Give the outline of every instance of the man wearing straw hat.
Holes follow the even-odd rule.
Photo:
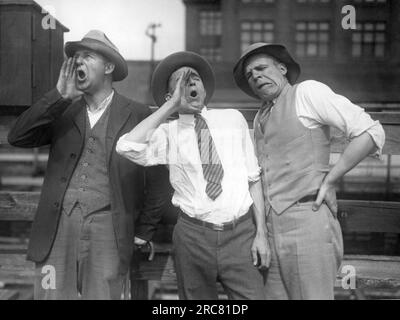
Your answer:
[[[381,125],[377,121],[373,121],[367,113],[344,97],[334,93],[328,86],[316,81],[306,81],[296,84],[301,68],[293,59],[284,46],[278,44],[256,43],[247,48],[234,68],[234,77],[239,88],[252,97],[261,101],[262,105],[254,121],[254,130],[258,159],[261,167],[265,202],[267,214],[267,224],[272,254],[271,266],[268,272],[265,289],[267,299],[333,299],[333,292],[337,271],[340,266],[343,253],[343,246],[340,226],[337,219],[337,207],[335,183],[369,154],[380,155],[383,147],[385,136]],[[350,141],[338,162],[331,168],[329,167],[330,145],[329,127],[335,127],[342,131]]]
[[[173,236],[175,267],[178,283],[179,298],[184,299],[218,299],[217,280],[221,283],[230,299],[264,299],[263,278],[257,267],[264,268],[269,265],[269,251],[266,234],[264,206],[258,166],[246,121],[240,112],[232,109],[210,110],[206,107],[214,92],[214,74],[209,64],[203,57],[191,52],[178,52],[167,57],[157,67],[152,78],[152,94],[160,109],[143,121],[129,133],[121,137],[117,144],[117,151],[125,157],[141,165],[148,166],[163,164],[169,165],[170,181],[175,191],[172,201],[180,212]],[[170,115],[179,112],[179,119],[164,123]]]
[[[115,143],[119,137],[130,130],[151,113],[149,108],[120,95],[112,87],[113,82],[123,80],[128,74],[127,63],[113,44],[102,31],[92,30],[81,41],[65,43],[65,52],[68,58],[62,66],[57,86],[20,116],[8,136],[9,142],[14,146],[30,148],[50,145],[49,159],[37,213],[33,223],[27,258],[36,262],[35,299],[120,299],[126,282],[134,240],[134,233],[143,240],[150,240],[160,213],[160,208],[168,190],[167,170],[157,167],[147,170],[124,159],[115,152]]]

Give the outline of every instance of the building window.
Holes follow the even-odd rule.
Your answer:
[[[201,47],[200,50],[200,54],[205,58],[211,62],[219,62],[222,60],[221,49],[222,48],[216,47]]]
[[[274,0],[242,0],[242,3],[248,4],[261,3],[273,3],[276,1]]]
[[[241,47],[242,53],[250,44],[258,42],[265,42],[270,43],[274,41],[274,23],[265,21],[249,21],[241,23]]]
[[[296,33],[295,37],[296,43],[296,53],[298,57],[327,57],[329,50],[330,32],[330,28],[329,23],[325,22],[297,22],[296,25]]]
[[[352,38],[352,57],[374,57],[381,58],[385,56],[386,38],[386,22],[365,22],[361,23],[356,23],[356,30],[353,31]]]
[[[200,34],[204,36],[209,36],[216,35],[218,36],[222,34],[222,16],[220,11],[200,11]]]

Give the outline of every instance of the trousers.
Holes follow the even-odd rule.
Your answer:
[[[272,254],[270,267],[268,271],[265,289],[266,299],[284,299],[301,300],[305,299],[316,300],[329,300],[334,299],[334,287],[337,273],[343,257],[343,243],[341,229],[337,219],[326,205],[322,204],[319,210],[315,212],[312,209],[313,201],[304,203],[297,203],[278,216],[271,207],[266,220]]]
[[[233,230],[216,231],[204,226],[200,226],[189,221],[179,218],[173,233],[173,253],[178,285],[179,299],[186,299],[218,300],[217,281],[221,283],[229,299],[241,300],[249,299],[264,300],[264,277],[253,264],[251,254],[251,248],[255,233],[255,225],[251,218],[237,224]]]
[[[120,299],[127,283],[128,275],[118,273],[120,261],[112,221],[112,215],[110,211],[100,211],[85,216],[78,202],[68,216],[64,210],[61,215],[57,233],[52,249],[47,259],[42,263],[36,263],[34,289],[34,298],[40,300],[99,300]]]

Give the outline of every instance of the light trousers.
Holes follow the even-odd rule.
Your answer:
[[[278,216],[271,207],[267,217],[267,226],[272,254],[271,266],[268,271],[265,291],[267,299],[293,299],[330,300],[334,298],[334,287],[337,273],[343,257],[343,243],[341,229],[338,221],[326,205],[322,204],[319,210],[315,212],[312,209],[312,202],[297,203]]]

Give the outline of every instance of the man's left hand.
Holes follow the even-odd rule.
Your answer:
[[[319,190],[317,198],[312,207],[313,211],[318,211],[323,201],[327,204],[328,207],[335,217],[337,217],[338,206],[337,203],[335,186],[334,185],[324,181],[321,186]]]
[[[153,243],[151,241],[147,241],[137,237],[134,237],[134,245],[135,245],[140,248],[145,246],[149,246],[150,253],[149,256],[148,261],[152,261],[154,258],[155,252]]]

